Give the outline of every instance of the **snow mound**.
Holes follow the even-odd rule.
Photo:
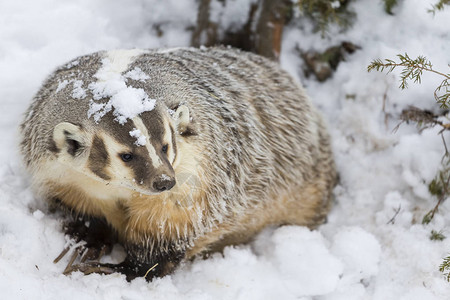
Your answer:
[[[178,288],[184,291],[201,290],[217,299],[298,299],[302,297],[308,297],[324,295],[329,293],[336,289],[343,270],[342,262],[330,252],[327,242],[319,232],[296,226],[285,226],[274,230],[269,229],[264,231],[251,246],[226,247],[223,254],[214,254],[206,260],[197,260],[192,264],[187,264],[180,271],[173,275],[173,279]]]
[[[368,279],[372,276],[376,275],[378,271],[378,265],[381,253],[381,248],[379,243],[373,235],[357,227],[342,228],[335,236],[331,250],[336,256],[341,258],[345,263],[344,276],[353,277],[353,282],[359,282]]]
[[[297,295],[302,296],[313,296],[324,295],[334,290],[337,285],[343,269],[342,262],[331,254],[321,233],[301,227],[291,226],[285,226],[275,231],[269,247],[265,251],[269,260],[273,263],[275,268],[280,274],[280,278],[287,289]]]

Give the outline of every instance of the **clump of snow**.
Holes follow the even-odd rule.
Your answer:
[[[333,1],[335,2],[331,2],[331,7],[334,9],[336,9],[340,7],[340,2],[338,1]]]
[[[88,85],[93,95],[88,112],[88,117],[93,117],[95,122],[99,122],[104,115],[111,111],[121,125],[126,123],[127,119],[131,119],[144,112],[153,110],[157,101],[150,98],[142,88],[135,88],[126,84],[126,77],[120,73],[128,66],[130,58],[141,53],[135,51],[131,52],[129,57],[123,54],[122,50],[118,55],[114,53],[102,60],[103,64],[99,71],[93,76],[99,80]],[[135,69],[127,73],[128,77],[134,76],[140,80],[145,80],[145,74]],[[106,103],[102,102],[97,102],[104,99],[109,99]]]
[[[270,242],[260,246],[264,255],[274,266],[277,273],[284,286],[294,295],[301,296],[315,296],[327,294],[335,290],[343,271],[343,265],[341,261],[331,254],[324,238],[319,232],[296,226],[285,226],[276,230],[270,240]],[[289,260],[285,259],[289,256]]]
[[[137,138],[135,144],[139,146],[145,146],[146,144],[146,138],[141,132],[139,129],[134,128],[133,130],[129,132],[130,136]]]
[[[82,88],[83,82],[80,80],[76,80],[73,82],[73,86],[72,97],[76,99],[83,99],[86,97],[86,93],[85,89]]]
[[[378,265],[380,260],[381,252],[380,242],[371,234],[358,227],[349,227],[347,228],[342,228],[334,237],[331,252],[342,260],[345,266],[341,283],[350,284],[348,283],[359,284],[362,282],[369,282],[370,278],[378,274]]]
[[[55,92],[56,93],[57,93],[65,88],[69,83],[69,81],[67,80],[63,80],[63,81],[58,83],[58,86]]]
[[[162,174],[161,177],[162,180],[169,180],[172,178],[166,174]]]
[[[127,78],[129,78],[133,80],[145,82],[145,80],[149,79],[150,77],[142,71],[139,67],[136,67],[132,70],[131,70],[124,75]]]
[[[122,82],[116,81],[118,82],[109,82],[105,84],[97,83],[88,86],[94,94],[94,99],[100,99],[110,97],[109,101],[106,103],[96,103],[92,100],[88,113],[88,117],[92,116],[96,122],[99,122],[104,115],[114,109],[113,113],[119,123],[123,124],[127,122],[127,119],[131,119],[143,112],[153,110],[155,106],[156,100],[149,98],[143,89],[139,88],[127,87],[121,84]]]
[[[62,80],[64,81],[58,83],[57,90],[56,88],[55,93],[57,93],[62,90],[64,89],[71,83],[73,84],[72,97],[76,99],[84,99],[86,96],[86,90],[82,87],[83,83],[81,80]]]

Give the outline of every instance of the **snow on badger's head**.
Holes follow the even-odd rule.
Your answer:
[[[52,136],[59,151],[58,160],[66,165],[79,171],[91,177],[114,187],[122,187],[145,194],[156,194],[170,189],[176,184],[175,180],[174,163],[177,155],[176,136],[179,127],[186,126],[189,121],[189,112],[186,106],[179,106],[174,116],[170,116],[163,104],[150,97],[145,90],[145,85],[150,76],[146,74],[136,65],[131,69],[129,67],[138,56],[147,52],[140,50],[118,50],[105,53],[99,69],[92,77],[84,93],[80,92],[80,84],[73,85],[72,99],[78,96],[89,102],[88,110],[85,115],[79,117],[91,120],[89,129],[71,122],[62,122],[55,126]],[[65,88],[68,83],[66,81],[61,88]]]
[[[108,52],[106,57],[102,61],[102,66],[94,76],[98,80],[88,85],[93,95],[88,113],[88,117],[93,117],[96,122],[99,122],[102,117],[107,113],[112,111],[118,122],[122,124],[144,112],[153,110],[157,100],[149,98],[143,88],[136,88],[127,84],[127,79],[130,78],[136,80],[144,81],[150,78],[141,69],[137,67],[123,74],[127,70],[129,65],[135,56],[145,53],[145,51],[139,50],[117,50]],[[98,102],[103,99],[108,99],[108,102]]]

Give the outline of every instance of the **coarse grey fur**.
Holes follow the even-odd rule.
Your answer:
[[[157,222],[161,227],[158,232],[150,229],[131,241],[127,240],[131,224],[125,225],[123,242],[134,259],[148,264],[172,255],[188,258],[198,253],[218,249],[228,244],[246,241],[264,226],[272,224],[297,224],[314,227],[323,222],[330,206],[332,191],[336,181],[336,173],[328,134],[322,118],[299,85],[275,63],[256,55],[226,48],[213,48],[205,49],[181,48],[165,50],[150,50],[135,57],[123,74],[138,67],[149,77],[145,81],[128,79],[127,85],[144,90],[149,97],[157,100],[155,109],[139,115],[153,139],[152,144],[156,148],[161,146],[161,137],[164,133],[163,118],[171,118],[169,113],[184,105],[189,108],[190,122],[184,132],[174,132],[172,145],[175,149],[181,140],[195,147],[194,157],[184,157],[180,159],[195,159],[201,174],[194,174],[202,191],[200,199],[187,199],[201,204],[197,210],[185,210],[192,215],[189,223],[182,228],[173,228],[168,214],[149,222]],[[91,152],[90,163],[92,172],[106,181],[110,175],[103,173],[103,165],[111,164],[111,153],[107,153],[95,133],[104,131],[120,143],[142,152],[146,148],[134,145],[136,139],[128,134],[135,127],[130,120],[121,126],[110,111],[98,123],[87,114],[93,95],[88,85],[97,80],[94,76],[101,67],[107,52],[99,52],[78,58],[56,70],[46,81],[35,97],[21,126],[22,138],[21,151],[34,179],[40,177],[41,161],[55,161],[61,151],[53,140],[53,130],[60,122],[69,122],[94,135],[93,140],[74,148],[73,157],[84,151]],[[137,179],[147,180],[152,174],[150,156],[142,153],[148,163],[133,167]],[[45,198],[64,197],[52,194],[51,182],[36,179]],[[132,217],[126,201],[119,201],[123,207],[125,222]],[[292,211],[310,205],[312,212],[304,213]],[[167,237],[175,229],[177,238]],[[97,211],[91,215],[108,218]],[[170,162],[165,161],[163,165],[170,169]],[[188,207],[191,203],[176,204]],[[96,147],[91,147],[95,138]],[[178,151],[175,155],[184,155]],[[90,214],[89,210],[81,212]]]

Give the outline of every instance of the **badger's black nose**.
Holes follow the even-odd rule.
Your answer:
[[[159,192],[162,192],[166,190],[170,190],[175,184],[176,183],[175,178],[174,178],[167,176],[161,176],[161,177],[154,181],[153,186],[154,189]]]

